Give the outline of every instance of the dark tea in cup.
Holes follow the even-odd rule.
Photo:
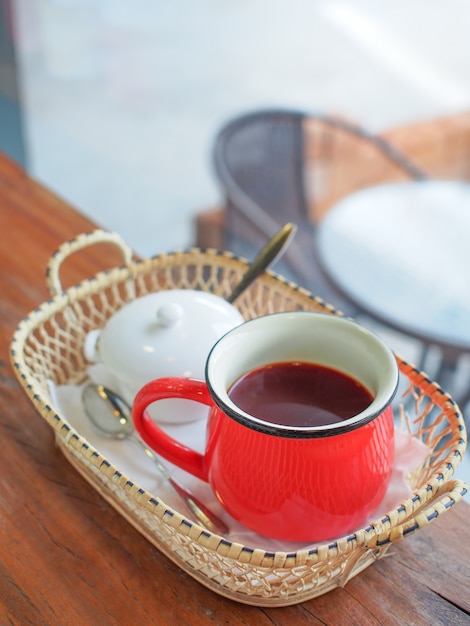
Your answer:
[[[268,364],[248,372],[235,381],[229,390],[229,396],[237,406],[246,412],[264,421],[280,424],[305,427],[331,424],[350,418],[366,409],[372,403],[373,397],[369,390],[356,379],[335,369],[314,363],[294,361]]]

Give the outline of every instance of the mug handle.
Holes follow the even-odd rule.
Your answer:
[[[136,430],[145,443],[156,452],[171,462],[204,481],[208,483],[208,474],[205,462],[205,456],[178,441],[163,431],[151,418],[146,410],[149,405],[159,400],[168,399],[186,399],[195,401],[210,407],[214,404],[204,381],[190,378],[164,377],[147,383],[137,394],[133,403],[132,416]]]

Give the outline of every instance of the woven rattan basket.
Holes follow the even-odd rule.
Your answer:
[[[243,603],[264,606],[281,606],[302,602],[340,586],[385,554],[390,545],[421,529],[453,506],[467,490],[465,484],[452,477],[466,447],[465,427],[460,411],[449,395],[425,375],[397,357],[402,378],[408,383],[400,410],[402,427],[429,446],[431,451],[425,461],[407,477],[413,493],[393,511],[385,511],[380,519],[352,534],[318,547],[291,552],[268,552],[255,546],[246,546],[210,533],[164,503],[156,493],[149,493],[114,466],[56,411],[48,391],[48,378],[59,384],[84,382],[88,365],[83,355],[84,338],[90,330],[102,327],[110,316],[131,299],[162,289],[179,288],[202,289],[225,297],[245,271],[248,263],[227,253],[194,249],[132,262],[131,250],[117,235],[97,230],[64,244],[50,259],[46,281],[53,297],[28,315],[18,326],[11,345],[11,359],[17,375],[28,396],[53,430],[59,447],[69,461],[105,499],[153,544],[191,576],[217,593]],[[332,307],[271,272],[267,272],[237,300],[237,305],[246,319],[276,311],[308,309],[338,314]],[[123,251],[124,265],[100,273],[63,292],[59,277],[60,264],[68,255],[84,247],[102,241],[112,241]]]

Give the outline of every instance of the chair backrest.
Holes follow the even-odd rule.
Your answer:
[[[246,113],[229,120],[217,133],[213,148],[214,171],[226,200],[225,246],[235,252],[249,257],[288,220],[297,223],[300,228],[286,255],[286,260],[295,270],[288,276],[313,290],[321,279],[314,249],[313,234],[316,224],[328,208],[341,197],[376,180],[407,178],[426,178],[425,173],[381,137],[369,133],[356,125],[341,119],[297,110],[267,109]]]
[[[216,138],[214,149],[214,162],[216,173],[229,203],[256,224],[273,228],[287,221],[303,221],[308,218],[303,176],[304,146],[303,120],[305,116],[302,112],[273,110],[256,112],[238,117],[223,127]]]

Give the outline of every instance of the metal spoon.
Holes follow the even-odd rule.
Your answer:
[[[228,303],[233,303],[244,290],[270,266],[277,260],[295,233],[297,228],[295,224],[291,223],[287,223],[279,232],[275,234],[261,250],[250,264],[249,268],[231,294],[227,299]]]
[[[129,439],[137,443],[154,463],[164,477],[173,487],[187,507],[189,512],[208,530],[219,535],[227,535],[229,531],[227,525],[214,514],[211,510],[185,489],[176,481],[154,453],[135,433],[131,417],[131,410],[128,404],[119,396],[109,389],[101,385],[88,383],[82,393],[82,399],[85,411],[92,424],[99,434],[112,439]]]

